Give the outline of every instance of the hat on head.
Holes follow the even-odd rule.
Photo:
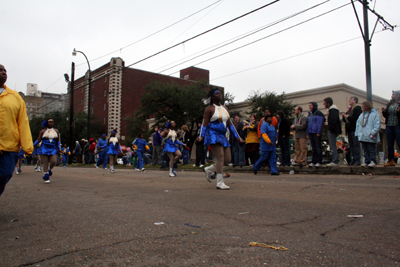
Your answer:
[[[107,135],[106,134],[102,134],[102,137],[106,137]]]
[[[94,142],[94,140],[95,139],[91,138],[90,137],[89,142]]]
[[[393,90],[392,92],[396,94],[400,95],[400,90],[396,91]]]

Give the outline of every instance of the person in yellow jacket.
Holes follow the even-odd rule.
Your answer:
[[[4,190],[6,185],[11,178],[18,160],[19,151],[21,146],[23,150],[29,156],[33,151],[33,146],[28,116],[27,116],[25,103],[21,97],[16,91],[12,90],[5,85],[7,78],[7,72],[4,66],[0,64],[0,197]]]
[[[260,140],[258,137],[258,123],[256,119],[255,115],[250,115],[250,121],[249,123],[245,123],[243,130],[248,130],[247,136],[245,142],[246,143],[245,148],[245,153],[246,165],[250,165],[249,161],[250,163],[251,161],[251,166],[255,164],[259,158],[260,152]]]

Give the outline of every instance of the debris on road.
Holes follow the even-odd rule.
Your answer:
[[[191,225],[187,223],[183,224],[191,227],[200,228],[202,228],[200,226],[192,225]]]
[[[253,242],[249,242],[250,246],[254,247],[258,246],[259,247],[269,248],[277,250],[281,250],[285,251],[288,250],[288,249],[282,246],[278,247],[271,246],[263,243]]]
[[[166,223],[162,222],[157,222],[153,224],[157,225],[164,225]]]
[[[249,212],[248,212],[242,212],[237,214],[240,214],[238,215],[249,214]]]
[[[348,218],[361,218],[364,216],[362,215],[347,215]]]

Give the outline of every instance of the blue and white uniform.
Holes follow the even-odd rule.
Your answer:
[[[41,151],[41,143],[39,143],[37,147],[34,149],[33,154],[34,155],[41,155],[42,154]]]
[[[58,153],[61,150],[59,141],[59,137],[56,131],[52,128],[48,128],[44,133],[42,137],[41,154],[44,155],[54,155]]]
[[[165,143],[165,146],[163,151],[171,153],[175,153],[178,149],[179,148],[175,145],[177,144],[182,145],[184,144],[177,140],[177,134],[175,131],[175,130],[170,129],[168,135],[167,134],[167,139]]]
[[[22,149],[21,147],[18,157],[19,156],[20,159],[24,159],[25,158],[25,154],[23,150]]]
[[[225,147],[230,147],[229,141],[226,136],[227,128],[227,122],[230,118],[228,111],[224,107],[213,104],[215,108],[214,114],[212,116],[205,131],[204,142],[204,146],[208,146],[212,144],[219,144]]]
[[[117,137],[110,137],[109,141],[109,145],[108,154],[115,155],[119,155],[119,151],[121,151],[121,148],[119,144],[118,139]]]

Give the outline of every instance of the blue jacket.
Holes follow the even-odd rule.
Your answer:
[[[264,123],[261,127],[261,131],[260,148],[261,152],[266,152],[276,150],[276,144],[275,146],[276,141],[276,137],[275,139],[276,134],[275,127],[271,125],[268,123]],[[262,135],[266,133],[267,134],[270,140],[273,144],[273,145],[268,144],[264,139]]]
[[[362,142],[376,143],[380,142],[380,140],[379,133],[381,124],[380,117],[376,109],[374,107],[369,114],[369,112],[365,112],[361,113],[357,121],[356,126],[355,136],[357,136],[359,141]],[[362,121],[367,119],[368,116],[368,119],[364,127],[361,125]],[[370,136],[375,134],[375,138],[373,140]]]
[[[320,111],[318,109],[318,104],[315,102],[309,102],[312,103],[314,107],[313,110],[308,112],[309,113],[307,123],[308,121],[307,128],[307,135],[312,134],[322,134],[322,130],[325,119],[324,114]]]
[[[103,153],[107,154],[108,150],[107,148],[108,146],[108,140],[106,139],[100,138],[97,144],[97,146],[98,150],[97,150],[99,154],[105,154]],[[100,150],[102,150],[103,148],[103,151],[100,152]]]
[[[138,138],[133,142],[134,143],[132,144],[137,146],[137,150],[141,152],[145,152],[147,149],[146,150],[147,143],[145,139],[142,139]]]
[[[161,146],[162,142],[162,138],[160,133],[158,131],[154,133],[153,136],[153,145],[156,146]]]

